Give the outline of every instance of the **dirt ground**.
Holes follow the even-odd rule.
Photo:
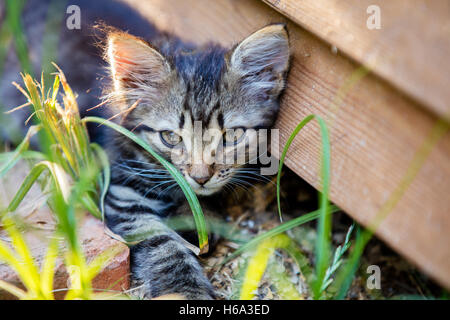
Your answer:
[[[361,260],[361,267],[354,280],[348,294],[348,299],[409,299],[442,298],[447,296],[445,291],[410,263],[393,251],[377,238],[373,238],[367,246]],[[239,191],[239,196],[230,197],[229,222],[245,235],[255,235],[268,230],[279,224],[279,219],[277,213],[275,184],[257,184],[255,187]],[[238,298],[239,290],[246,259],[251,253],[236,258],[222,265],[223,260],[240,245],[228,240],[221,240],[213,252],[203,261],[208,275],[217,291],[222,299]],[[283,215],[286,220],[317,209],[318,200],[316,191],[300,178],[286,168],[282,181],[282,201]],[[277,250],[273,262],[278,265],[277,272],[284,273],[295,287],[303,299],[311,299],[311,295],[305,279],[293,259],[283,251]],[[313,250],[316,233],[315,221],[290,230],[288,234],[298,245],[310,262],[314,262],[314,254]],[[343,212],[333,214],[333,230],[332,235],[333,249],[343,243],[348,229],[352,223],[352,219]],[[255,299],[280,299],[276,286],[272,278],[265,274],[255,295]],[[381,276],[381,289],[368,289],[366,285],[368,273],[364,272],[370,264],[380,266]]]

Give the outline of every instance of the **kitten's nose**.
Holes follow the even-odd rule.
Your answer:
[[[197,177],[195,176],[191,178],[193,178],[193,180],[194,180],[200,185],[204,185],[210,178],[210,176]]]
[[[193,165],[191,168],[190,173],[190,177],[200,185],[204,185],[211,178],[212,174],[212,170],[210,166],[203,164],[199,165]]]

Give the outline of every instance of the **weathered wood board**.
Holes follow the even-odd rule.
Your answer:
[[[450,121],[450,2],[446,0],[415,0],[401,1],[383,0],[379,1],[365,0],[263,0],[268,4],[301,26],[338,48],[357,61],[369,65],[373,71],[438,114]],[[373,18],[378,14],[379,29],[368,29],[367,24],[373,28]],[[373,9],[374,4],[379,8]]]
[[[331,199],[360,223],[367,225],[385,205],[391,195],[402,182],[417,152],[435,127],[438,120],[436,116],[422,105],[415,102],[377,76],[372,74],[357,79],[361,72],[360,66],[345,56],[333,53],[330,44],[318,38],[258,0],[151,0],[147,1],[125,0],[139,9],[141,13],[161,28],[175,33],[188,40],[196,42],[215,41],[228,44],[238,41],[253,31],[271,22],[287,22],[291,40],[293,58],[286,93],[283,99],[282,110],[277,126],[281,132],[281,146],[300,120],[313,112],[325,118],[330,128],[331,150]],[[377,230],[377,235],[410,260],[445,286],[450,289],[450,135],[448,131],[433,147],[429,155],[399,201]],[[286,164],[315,187],[319,187],[318,173],[320,136],[317,124],[310,123],[297,138],[288,154]],[[337,98],[338,92],[344,92],[341,98]],[[401,75],[408,78],[411,74]]]

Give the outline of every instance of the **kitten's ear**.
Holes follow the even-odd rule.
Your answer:
[[[113,81],[116,94],[128,95],[127,99],[131,98],[135,100],[139,99],[140,91],[145,92],[146,97],[151,97],[152,91],[156,95],[166,84],[171,71],[171,67],[165,58],[155,49],[142,39],[135,37],[124,32],[114,31],[108,33],[105,54],[105,58],[110,66],[111,76]]]
[[[289,42],[287,30],[284,24],[275,24],[262,28],[245,39],[232,50],[230,58],[230,63],[231,69],[241,77],[241,82],[248,94],[264,99],[269,97],[276,98],[280,93],[284,87],[286,74],[289,66]]]

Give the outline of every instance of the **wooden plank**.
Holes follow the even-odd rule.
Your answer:
[[[437,118],[375,76],[369,75],[355,82],[340,99],[336,99],[337,94],[350,78],[354,80],[359,66],[346,57],[331,52],[330,46],[257,0],[215,0],[153,0],[146,2],[135,0],[125,0],[137,7],[140,12],[162,28],[175,33],[186,39],[198,42],[215,40],[228,45],[243,38],[253,31],[271,22],[287,22],[290,35],[293,56],[287,91],[283,99],[282,109],[277,126],[281,132],[281,146],[299,121],[312,112],[325,118],[330,128],[332,155],[331,199],[360,223],[367,224],[379,211],[402,181],[417,151],[435,126]],[[450,289],[450,200],[447,193],[450,188],[450,134],[447,133],[434,147],[403,196],[380,226],[377,235],[445,286]],[[291,146],[286,164],[315,187],[319,187],[318,172],[320,135],[316,124],[309,124]]]
[[[371,0],[262,0],[300,25],[338,48],[357,61],[371,67],[375,73],[392,83],[398,88],[419,101],[444,118],[450,120],[450,3],[446,0],[418,0],[398,1],[388,0],[375,2]],[[369,6],[375,4],[380,7],[381,29],[368,30],[366,23],[369,15],[366,10]]]

